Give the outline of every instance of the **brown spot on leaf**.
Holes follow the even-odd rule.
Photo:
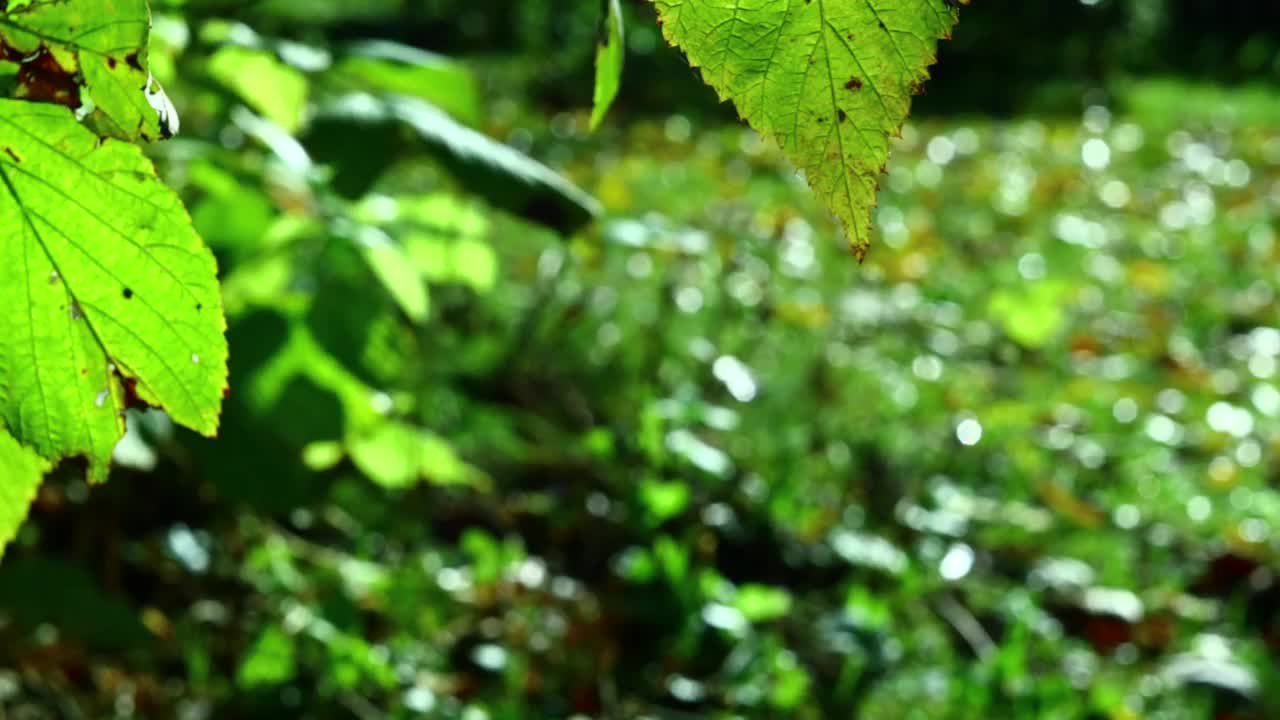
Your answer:
[[[843,109],[838,109],[837,113],[838,121],[842,123],[847,120],[847,114]]]
[[[138,394],[137,389],[138,379],[133,377],[122,377],[122,384],[124,392],[123,404],[126,409],[137,409],[141,410],[145,409],[149,406],[142,400]]]
[[[846,90],[855,91],[863,87],[863,82],[855,76],[851,76],[844,86]]]
[[[80,86],[75,73],[62,67],[46,46],[42,45],[32,55],[24,56],[11,47],[5,46],[0,54],[5,59],[20,63],[15,77],[18,86],[17,97],[33,101],[59,104],[75,109],[80,107]]]
[[[21,159],[11,147],[5,146],[3,150],[15,163],[20,163],[23,161]]]

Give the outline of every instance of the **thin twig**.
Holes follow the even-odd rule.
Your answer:
[[[984,661],[990,658],[995,652],[995,643],[972,613],[949,594],[935,599],[933,604],[939,615],[951,625],[966,642],[978,658]]]

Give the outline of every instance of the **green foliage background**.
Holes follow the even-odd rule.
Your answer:
[[[599,3],[551,13],[548,3],[271,1],[156,5],[150,63],[183,117],[180,136],[147,149],[219,259],[232,353],[220,439],[198,439],[155,412],[131,412],[109,484],[88,487],[74,463],[56,470],[0,568],[0,717],[236,718],[827,717],[906,718],[1270,718],[1279,713],[1280,591],[1274,581],[1280,542],[1277,216],[1280,212],[1280,100],[1271,66],[1219,53],[1214,76],[1254,80],[1245,88],[1143,72],[1181,70],[1156,42],[1111,56],[1093,77],[1017,34],[1025,17],[992,1],[964,10],[952,52],[991,32],[1064,73],[1032,80],[1053,92],[975,113],[933,114],[910,121],[894,151],[875,217],[876,248],[862,267],[851,260],[839,230],[776,150],[728,117],[675,52],[663,48],[647,4],[625,3],[630,53],[619,102],[597,134],[588,132]],[[1138,1],[1064,9],[1061,45],[1138,43],[1133,34],[1096,35],[1094,23],[1143,9]],[[926,100],[945,110],[952,93],[987,96],[981,51],[946,58]],[[1197,3],[1147,3],[1169,33],[1192,35]],[[1236,26],[1222,19],[1201,46],[1232,45]]]

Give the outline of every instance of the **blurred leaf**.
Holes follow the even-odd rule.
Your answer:
[[[770,701],[774,706],[786,709],[796,707],[805,701],[810,691],[812,681],[808,673],[796,663],[790,654],[781,655],[777,663],[776,674],[770,694]]]
[[[404,249],[388,236],[372,228],[368,228],[355,236],[360,250],[374,273],[391,296],[410,319],[419,323],[426,319],[429,311],[429,298],[423,276],[413,265]]]
[[[496,285],[498,272],[496,255],[488,243],[467,238],[451,240],[426,232],[406,234],[405,241],[416,267],[435,283],[456,283],[468,286],[479,292],[491,291]]]
[[[326,255],[326,267],[317,287],[314,299],[306,315],[306,324],[316,343],[358,378],[372,386],[382,386],[399,378],[414,351],[412,334],[396,311],[396,304],[379,279],[351,246],[345,243],[331,245]]]
[[[363,94],[352,94],[322,106],[319,112],[322,118],[342,119],[354,124],[351,134],[385,133],[387,124],[394,121],[407,123],[469,190],[477,193],[496,206],[567,234],[572,233],[602,213],[597,201],[548,167],[511,148],[457,123],[437,107],[416,98],[393,96],[383,99]]]
[[[654,542],[654,554],[659,566],[670,582],[680,584],[685,582],[690,568],[690,562],[687,548],[683,547],[668,535],[662,535]]]
[[[489,243],[472,239],[464,239],[457,242],[450,247],[448,266],[452,271],[452,275],[455,280],[472,288],[478,292],[492,291],[497,285],[499,272],[497,255]]]
[[[490,244],[490,222],[481,209],[449,193],[432,193],[424,196],[370,197],[357,212],[399,237],[410,262],[428,281],[440,284],[461,284],[480,292],[494,290],[498,279],[498,256]],[[370,209],[375,204],[379,210]]]
[[[385,487],[400,489],[414,484],[420,477],[419,445],[421,441],[421,430],[400,423],[390,422],[381,425],[353,441],[349,449],[350,454],[357,467],[372,480]]]
[[[855,585],[850,588],[845,601],[844,611],[855,626],[872,631],[882,630],[888,626],[891,620],[891,609],[887,598],[882,598],[864,586],[860,585]]]
[[[508,562],[502,545],[490,534],[480,529],[472,528],[465,531],[459,541],[459,547],[468,554],[476,583],[482,585],[489,585],[499,580]]]
[[[326,643],[329,654],[329,662],[326,667],[339,687],[353,689],[366,682],[385,690],[394,687],[397,682],[396,671],[381,654],[362,638],[345,633],[328,637]]]
[[[1070,290],[1064,282],[1041,281],[1024,287],[1009,287],[1001,288],[992,293],[989,304],[989,312],[1001,325],[1008,336],[1026,347],[1040,348],[1059,335],[1066,321],[1065,304]]]
[[[281,62],[270,51],[227,45],[218,50],[208,61],[208,72],[215,79],[238,94],[249,106],[289,133],[296,133],[302,124],[309,92],[309,81],[300,71]]]
[[[680,481],[665,482],[651,479],[644,479],[639,486],[642,499],[650,516],[653,525],[659,525],[668,519],[681,513],[687,507],[690,497],[690,492],[687,484]]]
[[[431,482],[442,485],[467,484],[484,484],[486,479],[480,471],[468,465],[459,457],[450,443],[440,436],[424,432],[419,441],[418,455],[422,473]]]
[[[464,124],[475,126],[481,121],[480,94],[475,79],[466,67],[446,57],[395,42],[379,40],[356,43],[347,49],[348,55],[338,62],[324,77],[338,90],[394,94],[418,98],[434,104]]]
[[[304,449],[302,458],[305,465],[313,471],[321,472],[332,469],[340,463],[345,455],[345,451],[341,443],[335,442],[321,442],[308,443]]]
[[[785,617],[791,609],[792,600],[790,594],[784,589],[754,584],[749,584],[739,587],[734,597],[734,607],[738,609],[749,622],[766,622]]]
[[[280,628],[273,626],[266,626],[247,651],[241,662],[236,675],[237,686],[249,690],[281,685],[293,679],[297,673],[294,644],[294,640]]]
[[[481,480],[481,475],[459,458],[446,440],[426,431],[400,422],[385,422],[361,434],[350,443],[349,452],[356,466],[372,480],[385,487],[398,489],[409,487],[424,478],[439,484],[470,484]]]

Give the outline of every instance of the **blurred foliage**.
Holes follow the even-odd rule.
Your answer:
[[[219,441],[190,437],[157,412],[132,414],[111,483],[90,488],[67,466],[42,488],[30,521],[0,565],[0,718],[523,718],[527,717],[1258,718],[1280,715],[1279,327],[1280,120],[1269,85],[1238,92],[1179,80],[1129,80],[1071,117],[951,117],[910,123],[896,147],[876,215],[879,248],[859,267],[792,169],[752,132],[700,112],[704,93],[656,118],[615,113],[598,134],[588,134],[591,82],[560,86],[563,105],[509,79],[522,63],[537,77],[558,61],[590,71],[600,8],[589,2],[552,30],[543,3],[408,2],[196,1],[157,10],[152,64],[182,114],[183,134],[152,151],[219,257],[230,324],[232,388]],[[671,91],[630,57],[618,106]],[[420,44],[461,57],[452,61],[398,44],[426,22],[493,45],[429,33]],[[1001,22],[985,0],[965,12],[961,27]],[[653,45],[655,66],[682,62]]]

